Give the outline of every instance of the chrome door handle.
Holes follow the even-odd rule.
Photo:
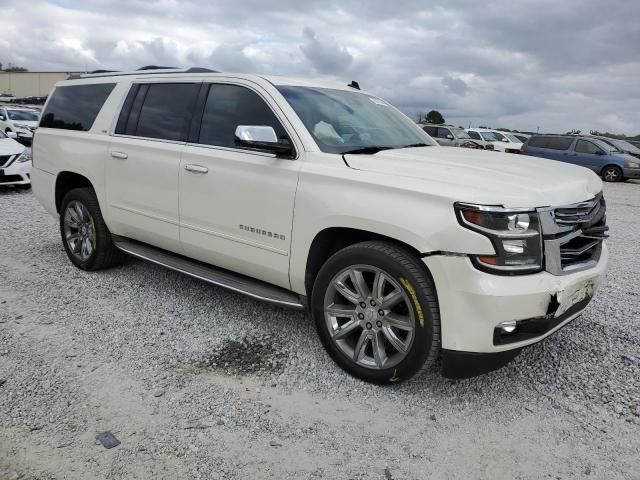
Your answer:
[[[208,168],[203,166],[190,164],[186,164],[188,165],[185,165],[185,170],[195,173],[205,174],[208,173]]]
[[[127,159],[128,157],[128,155],[126,153],[118,151],[111,151],[110,153],[111,157],[119,159]]]

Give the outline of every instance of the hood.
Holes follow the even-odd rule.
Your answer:
[[[438,147],[433,146],[382,151],[373,155],[344,155],[347,164],[354,169],[383,174],[395,185],[402,185],[401,178],[419,180],[419,189],[426,194],[448,198],[454,201],[525,208],[564,205],[590,199],[602,190],[602,182],[596,174],[586,168],[561,162],[523,155],[515,155],[471,149]]]
[[[25,147],[16,141],[10,138],[0,138],[0,156],[5,156],[18,154],[22,153],[25,149]]]
[[[13,120],[10,121],[15,125],[23,125],[34,128],[37,127],[39,122],[37,121],[14,120]]]

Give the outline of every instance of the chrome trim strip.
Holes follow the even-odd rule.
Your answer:
[[[179,272],[206,282],[235,292],[243,294],[252,298],[274,304],[288,307],[300,310],[304,310],[305,308],[303,304],[299,302],[297,303],[284,301],[262,296],[234,287],[228,285],[222,282],[213,280],[183,269],[166,264],[155,259],[139,253],[134,250],[118,244],[120,242],[114,241],[115,246],[122,251],[133,256],[167,268],[171,270]]]

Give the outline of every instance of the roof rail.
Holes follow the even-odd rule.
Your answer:
[[[94,78],[98,77],[117,76],[151,74],[174,73],[221,73],[218,71],[201,67],[180,68],[168,67],[160,67],[151,65],[142,67],[140,69],[132,71],[118,71],[98,70],[84,74],[78,75],[72,75],[67,79]]]

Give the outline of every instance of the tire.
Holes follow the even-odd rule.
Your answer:
[[[78,188],[70,191],[65,195],[61,204],[60,215],[60,229],[62,241],[66,252],[72,263],[82,270],[93,271],[107,268],[121,262],[123,255],[113,244],[110,232],[104,222],[95,192],[90,188]],[[77,240],[71,241],[72,237]]]
[[[612,165],[608,165],[603,168],[601,172],[601,176],[604,181],[609,182],[619,182],[624,180],[623,172],[618,166]]]
[[[311,298],[311,311],[320,339],[331,357],[345,371],[362,380],[377,384],[389,384],[405,381],[432,365],[440,354],[440,316],[435,286],[429,273],[418,257],[405,248],[384,241],[367,241],[344,248],[328,259],[317,275]]]

